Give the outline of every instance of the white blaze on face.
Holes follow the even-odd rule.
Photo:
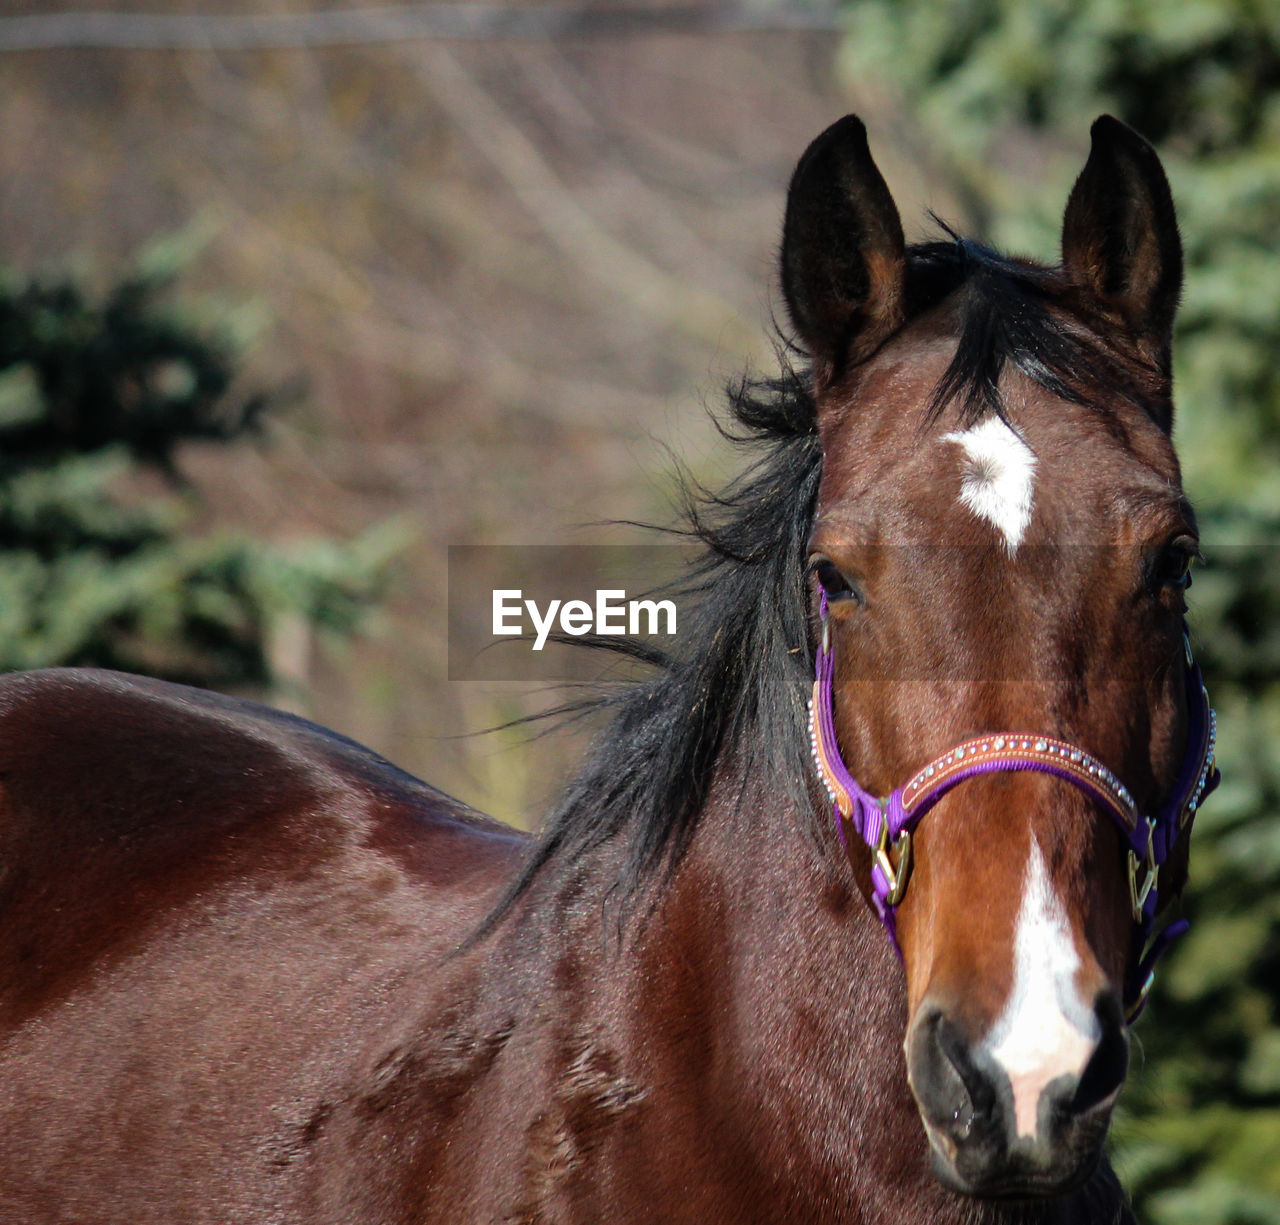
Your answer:
[[[1021,436],[999,417],[993,415],[965,431],[946,434],[943,441],[957,443],[963,450],[960,500],[975,514],[991,523],[1003,536],[1010,554],[1016,550],[1031,520],[1036,460],[1035,456]]]
[[[1059,1076],[1081,1075],[1102,1034],[1095,1012],[1079,996],[1074,979],[1081,964],[1071,934],[1069,921],[1051,884],[1039,846],[1033,840],[1016,927],[1013,985],[1004,1009],[983,1045],[1010,1078],[1017,1136],[1036,1137],[1039,1102],[1044,1089]]]

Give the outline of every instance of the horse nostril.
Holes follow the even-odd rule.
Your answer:
[[[969,1137],[975,1120],[990,1116],[996,1104],[990,1082],[974,1066],[969,1046],[941,1009],[931,1008],[921,1014],[911,1038],[909,1056],[910,1081],[920,1106],[930,1123],[943,1130],[954,1139],[963,1141]]]
[[[1118,998],[1113,992],[1107,992],[1099,997],[1095,1010],[1100,1026],[1100,1036],[1096,1046],[1082,1072],[1069,1106],[1072,1114],[1083,1114],[1113,1096],[1121,1086],[1127,1074],[1129,1050],[1129,1040]]]

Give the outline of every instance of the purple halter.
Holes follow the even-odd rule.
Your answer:
[[[1169,800],[1152,816],[1141,815],[1125,786],[1099,760],[1072,744],[1043,735],[1001,732],[968,740],[931,761],[887,797],[874,796],[859,785],[842,760],[835,732],[832,699],[834,669],[825,592],[820,594],[821,636],[815,660],[815,681],[809,709],[813,754],[822,779],[832,799],[840,839],[852,860],[851,833],[872,849],[872,901],[897,952],[896,909],[905,892],[911,869],[911,837],[922,818],[947,792],[967,779],[994,772],[1029,771],[1052,775],[1076,786],[1109,813],[1128,847],[1128,873],[1134,929],[1130,967],[1124,988],[1126,1017],[1132,1024],[1144,1007],[1158,959],[1189,927],[1185,919],[1173,922],[1155,935],[1159,870],[1181,834],[1188,831],[1200,804],[1220,781],[1214,762],[1216,720],[1185,632],[1186,684],[1190,723],[1183,761]]]

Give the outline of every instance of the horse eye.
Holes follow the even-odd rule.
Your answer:
[[[1190,537],[1180,537],[1161,549],[1153,561],[1149,576],[1149,583],[1152,590],[1157,592],[1167,588],[1183,590],[1191,586],[1191,566],[1199,556],[1198,544]]]
[[[865,602],[858,586],[844,575],[827,557],[814,557],[810,564],[810,570],[816,577],[826,595],[828,603],[846,601]]]

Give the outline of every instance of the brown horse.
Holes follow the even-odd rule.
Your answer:
[[[1101,1147],[1128,1062],[1127,1008],[1141,1005],[1142,946],[1185,880],[1188,816],[1211,769],[1198,722],[1198,675],[1183,649],[1183,591],[1197,536],[1170,439],[1170,335],[1182,273],[1169,187],[1149,145],[1104,117],[1066,209],[1061,267],[1008,259],[961,239],[909,247],[859,121],[849,116],[817,139],[799,164],[788,197],[781,279],[806,370],[737,391],[732,409],[754,461],[731,488],[696,511],[694,529],[707,546],[678,647],[647,679],[604,702],[613,716],[537,842],[480,816],[335,733],[253,704],[144,679],[77,669],[9,675],[0,689],[0,1221],[216,1223],[725,1222],[1113,1222],[1133,1219]],[[1175,835],[1146,841],[1142,815],[1177,808]],[[817,660],[813,723],[822,769],[810,758],[807,710]]]

